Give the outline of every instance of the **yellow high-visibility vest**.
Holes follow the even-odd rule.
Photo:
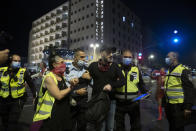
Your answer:
[[[35,122],[37,121],[44,120],[52,116],[51,115],[51,114],[54,102],[55,102],[55,98],[52,96],[50,94],[47,89],[44,94],[43,90],[44,82],[47,76],[48,78],[49,76],[53,78],[56,84],[58,84],[56,77],[52,72],[49,72],[49,73],[45,75],[42,81],[41,88],[40,86],[40,91],[38,96],[39,98],[38,97],[38,102],[36,110],[36,114],[35,112],[33,120]]]
[[[182,85],[181,76],[184,69],[188,69],[182,65],[179,65],[171,72],[168,71],[165,81],[165,84],[164,85],[167,98],[167,101],[171,104],[183,103],[184,101],[184,91],[182,87]]]
[[[15,77],[11,79],[10,78],[10,74],[6,74],[5,72],[7,72],[8,68],[9,67],[1,67],[0,70],[0,83],[1,81],[0,95],[1,97],[6,98],[10,95],[13,97],[11,98],[18,98],[23,96],[25,92],[25,85],[24,76],[26,69],[24,68],[20,68],[17,73]],[[10,89],[11,91],[9,91],[9,87],[10,85]],[[9,93],[11,92],[11,94]]]
[[[116,90],[115,97],[119,99],[126,99],[125,97],[126,95],[127,99],[131,99],[135,97],[136,96],[137,96],[139,89],[138,91],[139,75],[139,71],[138,67],[134,66],[130,68],[132,69],[129,71],[128,72],[126,75],[124,70],[122,70],[122,72],[125,77],[127,82],[126,81],[126,85],[125,85],[120,88],[116,88]],[[132,76],[133,77],[132,79],[134,80],[131,80],[131,78]],[[119,65],[120,67],[122,66],[120,65]]]

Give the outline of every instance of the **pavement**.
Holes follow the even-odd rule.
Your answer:
[[[142,131],[168,131],[168,123],[165,117],[163,117],[163,120],[159,121],[157,121],[158,115],[158,110],[157,103],[155,99],[156,83],[155,81],[150,81],[152,82],[147,83],[147,86],[151,88],[152,94],[148,99],[141,101],[141,105],[140,107],[141,113],[141,117]],[[29,131],[29,128],[32,122],[33,114],[32,96],[29,90],[27,90],[29,97],[25,105],[21,116],[19,121],[19,125],[21,128],[21,130],[19,131]],[[196,111],[194,112],[193,113],[192,120],[188,126],[187,125],[185,131],[196,131]],[[131,126],[128,121],[129,119],[127,115],[125,119],[126,131],[130,131]],[[0,120],[0,124],[1,126],[1,122]],[[1,127],[0,129],[1,131]]]

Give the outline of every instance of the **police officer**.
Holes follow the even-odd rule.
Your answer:
[[[119,65],[124,76],[125,76],[126,80],[126,84],[120,88],[116,88],[115,98],[117,99],[116,108],[116,113],[115,117],[116,123],[116,130],[119,131],[125,131],[125,124],[124,126],[125,120],[125,115],[128,114],[130,118],[131,130],[132,131],[141,131],[140,118],[140,107],[139,102],[133,102],[133,99],[137,97],[139,92],[142,93],[146,93],[146,89],[144,88],[144,84],[142,78],[142,76],[138,68],[138,67],[133,64],[133,55],[131,51],[130,50],[127,50],[123,51],[122,59],[122,63],[120,64]]]
[[[169,52],[165,61],[166,63],[169,67],[166,77],[165,82],[165,86],[164,84],[165,89],[166,101],[166,105],[165,109],[167,118],[169,122],[169,130],[172,131],[184,131],[184,122],[186,119],[184,118],[189,118],[191,113],[191,108],[193,104],[193,93],[192,95],[193,86],[192,82],[189,79],[189,72],[188,68],[187,68],[178,62],[178,54],[175,52]]]
[[[68,85],[70,84],[75,85],[74,88],[74,89],[71,95],[72,95],[72,97],[76,102],[72,108],[72,112],[74,123],[74,127],[73,131],[86,131],[87,122],[85,122],[84,117],[85,112],[87,107],[88,95],[88,86],[90,83],[91,82],[87,79],[83,79],[83,78],[87,72],[86,68],[87,64],[86,60],[85,62],[86,56],[84,50],[80,49],[76,49],[78,50],[75,50],[74,60],[72,64],[70,65],[69,70],[69,74],[66,75],[66,78],[69,83],[66,84]]]
[[[13,54],[10,59],[10,63],[8,67],[1,67],[0,70],[0,118],[2,119],[3,129],[0,130],[7,131],[15,131],[19,130],[17,128],[19,118],[27,95],[25,91],[25,82],[27,82],[27,83],[31,89],[34,99],[36,96],[36,91],[34,87],[30,77],[25,68],[21,68],[21,59],[19,55]]]

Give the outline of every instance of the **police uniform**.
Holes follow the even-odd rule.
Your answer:
[[[188,75],[189,73],[188,68],[187,68],[181,64],[178,65],[173,67],[170,67],[167,73],[164,86],[165,88],[166,107],[165,108],[167,118],[169,122],[169,127],[170,131],[184,131],[185,118],[184,117],[184,109],[186,109],[191,110],[193,94],[192,96],[193,83],[189,80]]]
[[[20,68],[15,70],[11,70],[7,67],[1,67],[0,70],[0,85],[1,83],[0,90],[0,117],[2,118],[3,130],[17,131],[18,129],[17,130],[18,123],[17,123],[21,113],[25,101],[27,96],[25,90],[25,82],[27,82],[29,86],[30,86],[34,96],[35,98],[36,94],[32,81],[31,83],[31,81],[30,77],[26,71],[26,69],[24,68]]]
[[[139,91],[142,93],[146,93],[146,88],[145,90],[144,85],[141,74],[139,71],[138,67],[131,65],[127,66],[119,65],[120,69],[121,67],[122,72],[126,79],[126,83],[123,87],[119,88],[117,88],[115,93],[115,97],[117,100],[116,117],[115,115],[116,125],[116,130],[119,131],[124,131],[125,129],[124,120],[125,122],[125,114],[128,114],[130,118],[130,122],[132,130],[135,131],[139,131],[141,130],[140,119],[140,109],[139,102],[133,102],[132,100],[138,96]]]

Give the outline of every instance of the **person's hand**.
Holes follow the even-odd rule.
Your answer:
[[[87,89],[86,88],[83,88],[76,90],[76,94],[81,95],[82,96],[87,94]]]
[[[184,112],[185,119],[190,119],[191,115],[191,110],[185,109]]]
[[[70,80],[71,85],[75,86],[76,85],[79,83],[79,79],[78,78],[74,78]]]
[[[6,62],[8,58],[9,52],[11,52],[7,49],[0,51],[0,64],[2,64]]]
[[[111,91],[112,89],[111,85],[109,84],[108,84],[104,86],[103,90],[106,91]]]
[[[85,79],[90,80],[91,78],[90,74],[87,70],[84,74],[83,72],[82,78]]]

